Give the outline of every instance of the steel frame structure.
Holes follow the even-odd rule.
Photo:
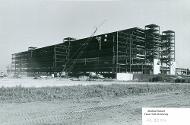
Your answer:
[[[161,70],[162,73],[168,74],[169,71],[170,73],[170,68],[173,64],[175,61],[175,32],[171,30],[165,30],[167,31],[163,31],[162,34],[162,42],[161,46],[162,44],[161,48],[162,52],[161,50],[161,61],[162,65]]]
[[[55,73],[66,72],[69,74],[86,73],[91,72],[95,72],[103,74],[112,74],[113,77],[116,73],[123,72],[139,73],[150,74],[152,73],[153,65],[153,59],[157,58],[161,59],[162,63],[166,63],[163,58],[164,56],[164,52],[163,47],[168,48],[165,43],[166,42],[173,43],[170,41],[166,41],[171,34],[171,32],[166,31],[160,34],[160,27],[154,24],[150,24],[145,26],[145,30],[137,27],[99,35],[81,39],[77,40],[70,37],[64,39],[64,42],[59,44],[54,45],[40,48],[34,48],[30,47],[28,51],[12,54],[12,66],[15,73],[27,74],[28,75],[33,75],[37,73],[43,74],[50,74]],[[170,55],[176,52],[174,47],[174,51],[172,48]],[[173,58],[168,58],[169,61],[173,60]],[[176,37],[173,35],[172,39]]]

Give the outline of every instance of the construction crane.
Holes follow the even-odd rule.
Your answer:
[[[87,41],[82,44],[76,51],[73,55],[72,57],[71,56],[69,60],[68,58],[68,60],[65,64],[65,66],[63,70],[65,72],[69,73],[71,70],[72,72],[72,70],[74,66],[77,62],[77,59],[85,52],[82,50],[85,50],[89,43],[89,42],[94,36],[98,29],[99,28],[104,24],[106,20],[104,20],[101,24],[96,27],[95,28],[95,29],[88,39],[87,40]],[[73,59],[74,58],[75,56],[75,59]],[[72,62],[72,58],[73,60]]]

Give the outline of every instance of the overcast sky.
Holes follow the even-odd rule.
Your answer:
[[[99,34],[134,27],[139,27],[144,28],[145,25],[153,23],[160,25],[161,31],[170,29],[176,31],[176,62],[178,67],[190,68],[190,30],[189,32],[190,24],[190,0],[101,0],[71,0],[73,1],[65,0],[0,0],[0,66],[1,68],[7,65],[11,62],[11,54],[14,53],[27,50],[29,46],[41,47],[62,42],[63,38],[69,36],[77,38],[89,37],[95,29],[95,27],[101,24],[105,20],[105,22],[98,30],[97,34]]]

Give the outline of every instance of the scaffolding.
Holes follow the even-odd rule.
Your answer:
[[[149,63],[152,64],[154,59],[159,59],[160,57],[161,40],[160,29],[160,27],[158,25],[154,24],[149,24],[151,25],[147,25],[145,26],[146,42],[146,60],[147,62],[145,63]]]
[[[175,32],[171,30],[166,30],[168,31],[163,31],[162,34],[162,39],[161,54],[161,58],[162,70],[161,68],[162,73],[166,73],[170,72],[170,69],[171,67],[175,61]]]

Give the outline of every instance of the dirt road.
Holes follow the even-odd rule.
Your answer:
[[[114,98],[93,98],[78,100],[55,101],[45,102],[41,102],[21,103],[23,104],[17,103],[0,103],[0,124],[3,125],[141,125],[141,108],[144,107],[190,107],[190,93],[173,92],[171,93],[163,93],[148,95],[130,96]]]

